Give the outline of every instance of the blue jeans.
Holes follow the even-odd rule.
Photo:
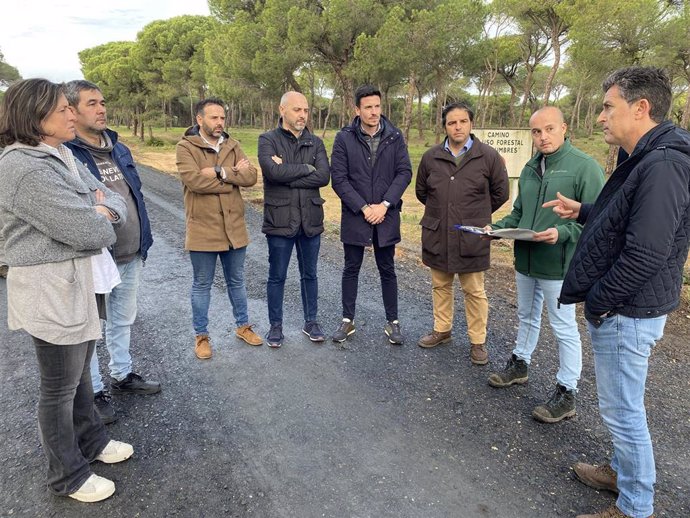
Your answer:
[[[536,279],[516,272],[516,277],[519,325],[514,353],[519,358],[529,364],[539,338],[543,304],[546,303],[550,325],[558,343],[559,349],[559,369],[556,376],[558,383],[570,390],[576,390],[582,367],[582,357],[581,342],[576,320],[575,304],[557,306],[563,281],[559,280]]]
[[[656,480],[654,457],[644,404],[645,386],[648,368],[648,359],[655,342],[662,337],[667,316],[645,319],[638,319],[615,315],[604,320],[599,329],[589,324],[593,348],[598,397],[601,416],[612,436],[614,451],[610,465],[617,473],[617,483],[619,491],[617,506],[622,512],[634,518],[645,518],[653,514],[654,484]]]
[[[132,361],[130,353],[130,347],[131,327],[136,318],[137,310],[137,295],[142,265],[142,259],[138,256],[130,262],[117,264],[121,281],[106,298],[105,342],[110,356],[109,366],[110,376],[118,381],[122,381],[132,370]],[[93,388],[94,393],[102,391],[104,387],[99,370],[96,350],[92,356],[90,369]]]
[[[219,252],[206,252],[190,251],[190,257],[193,269],[193,281],[191,293],[191,301],[193,317],[193,327],[196,335],[208,335],[208,313],[210,302],[211,292],[217,260],[220,258],[229,298],[237,327],[248,324],[247,295],[244,276],[244,265],[246,254],[246,247]]]
[[[64,496],[76,492],[91,474],[89,463],[94,461],[109,441],[102,420],[95,414],[93,392],[90,379],[89,364],[94,351],[95,341],[71,345],[55,345],[33,337],[40,375],[40,393],[38,407],[38,420],[42,446],[48,461],[48,486],[51,492]]]
[[[283,323],[283,310],[284,288],[293,247],[296,248],[300,278],[301,295],[305,323],[317,320],[318,300],[317,264],[320,247],[320,235],[308,237],[300,233],[291,238],[270,235],[266,235],[269,252],[269,272],[267,286],[267,297],[269,321],[271,325]]]

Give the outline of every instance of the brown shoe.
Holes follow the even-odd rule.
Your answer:
[[[450,342],[452,339],[451,335],[451,331],[444,332],[440,332],[433,330],[431,333],[420,338],[418,342],[418,346],[425,348],[432,348],[438,345]]]
[[[195,355],[200,359],[207,359],[211,358],[212,354],[212,349],[210,343],[210,339],[208,335],[196,335],[195,351]]]
[[[485,347],[485,344],[471,344],[470,357],[471,362],[476,365],[484,365],[488,363],[488,354]]]
[[[599,513],[593,514],[579,515],[575,518],[631,518],[630,516],[625,514],[614,505]],[[647,518],[654,518],[654,516],[652,515]]]
[[[237,328],[235,333],[237,337],[241,339],[250,345],[255,346],[259,346],[263,344],[263,339],[258,336],[253,330],[253,324],[247,324]]]
[[[580,481],[586,485],[598,490],[607,490],[615,493],[619,492],[617,485],[617,473],[607,464],[598,466],[579,462],[573,466],[574,473]]]
[[[8,273],[9,267],[6,265],[0,265],[0,277],[2,278],[6,278]]]

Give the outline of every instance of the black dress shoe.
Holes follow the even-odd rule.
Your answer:
[[[111,397],[108,391],[100,391],[94,394],[94,405],[97,413],[104,424],[109,424],[115,422],[117,419],[114,409],[111,402]]]
[[[111,377],[110,380],[110,386],[112,394],[152,394],[160,392],[161,388],[160,383],[153,381],[146,381],[138,374],[131,372],[121,381],[118,381]]]

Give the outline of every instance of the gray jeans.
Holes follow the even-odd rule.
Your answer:
[[[89,463],[94,461],[109,441],[102,421],[96,414],[94,407],[94,398],[89,368],[91,357],[94,352],[95,340],[73,345],[62,345],[50,344],[33,336],[40,373],[40,394],[38,408],[38,422],[42,445],[48,460],[48,471],[47,480],[49,489],[54,493],[60,495],[68,495],[78,490],[91,474]]]

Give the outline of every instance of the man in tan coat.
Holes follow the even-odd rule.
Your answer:
[[[188,129],[177,147],[177,166],[183,186],[186,226],[185,250],[189,250],[194,275],[191,296],[194,331],[196,335],[195,354],[199,359],[209,359],[212,353],[207,327],[210,296],[217,260],[220,258],[236,325],[236,336],[251,345],[260,346],[263,341],[254,331],[248,322],[247,299],[244,275],[244,263],[249,239],[244,216],[244,204],[239,188],[255,185],[258,171],[250,163],[236,140],[232,139],[224,130],[225,114],[224,102],[214,97],[200,101],[195,107],[196,125]]]

